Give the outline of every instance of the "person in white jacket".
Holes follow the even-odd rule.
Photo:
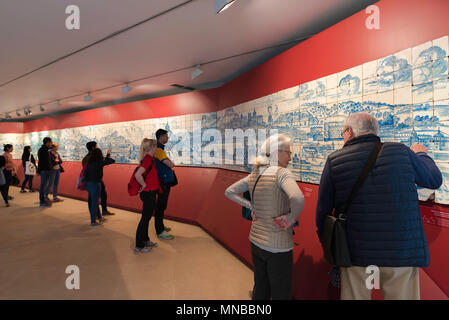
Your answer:
[[[230,199],[251,210],[253,221],[249,237],[254,268],[254,276],[255,282],[254,286],[253,299],[258,300],[280,299],[284,300],[291,299],[293,264],[293,226],[297,220],[304,206],[304,197],[293,175],[287,167],[291,159],[291,141],[286,135],[274,135],[267,139],[262,146],[261,155],[256,159],[255,170],[250,174],[227,188],[225,195]],[[247,191],[251,193],[251,202],[239,195]]]

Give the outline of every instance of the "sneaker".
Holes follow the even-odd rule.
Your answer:
[[[47,203],[41,203],[40,206],[40,208],[48,208],[51,206]]]
[[[99,218],[99,222],[102,223],[106,222],[108,220],[106,218],[102,217],[100,220]]]
[[[32,189],[28,191],[30,192],[31,193],[35,192],[36,191]]]
[[[7,203],[6,202],[5,207],[10,207],[10,205],[11,204]]]
[[[175,239],[173,238],[175,237],[169,234],[165,231],[164,231],[158,235],[159,240],[160,239],[167,240]]]
[[[96,223],[91,223],[90,227],[91,226],[92,227],[96,227],[103,226],[103,224],[98,222],[94,222]]]
[[[164,227],[164,229],[167,233],[168,232],[172,230],[170,227]]]
[[[23,189],[19,191],[21,192],[19,193],[25,193],[27,192]]]
[[[134,248],[133,252],[135,253],[133,254],[146,253],[147,253],[151,251],[152,249],[151,247],[137,248],[138,247]]]
[[[116,214],[111,212],[107,210],[105,211],[103,211],[103,215],[114,215]]]
[[[145,242],[145,247],[152,247],[150,248],[157,247],[158,245],[158,244],[154,242],[148,241]]]
[[[11,196],[8,196],[7,198],[8,200],[12,200],[15,199]]]
[[[64,200],[57,197],[53,199],[53,202],[63,202]]]

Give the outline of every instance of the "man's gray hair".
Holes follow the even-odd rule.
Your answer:
[[[362,134],[366,134],[370,133],[378,135],[378,127],[379,129],[378,121],[375,117],[368,113],[364,112],[355,113],[350,115],[345,119],[344,124],[344,128],[350,127],[354,133],[355,136],[358,136]]]

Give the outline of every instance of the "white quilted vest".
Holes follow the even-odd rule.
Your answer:
[[[262,174],[257,184],[254,192],[253,207],[257,219],[253,222],[250,233],[250,240],[256,243],[267,247],[279,249],[288,249],[293,247],[293,227],[284,230],[274,225],[274,218],[290,213],[290,203],[288,197],[278,185],[277,178],[280,167],[274,175]],[[260,171],[258,167],[248,177],[249,191],[251,195]]]

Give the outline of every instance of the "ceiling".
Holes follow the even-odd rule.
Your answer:
[[[47,116],[188,91],[170,86],[176,84],[191,87],[196,90],[218,87],[250,69],[298,43],[294,41],[317,33],[361,10],[377,1],[369,0],[238,0],[227,10],[220,14],[214,14],[214,0],[94,0],[0,0],[0,116],[3,122],[6,112],[13,118],[7,121],[24,121]],[[69,5],[77,5],[80,10],[80,30],[67,30],[64,23],[69,15],[64,12]],[[192,81],[191,74],[197,64],[202,64],[203,74]],[[125,82],[130,82],[131,91],[125,95],[120,91]],[[84,103],[83,96],[90,90],[93,100]],[[33,116],[25,116],[22,109],[31,106]],[[43,113],[38,109],[41,104],[44,109]],[[55,106],[56,100],[60,100],[59,106]]]

